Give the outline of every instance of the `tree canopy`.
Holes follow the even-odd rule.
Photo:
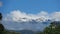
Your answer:
[[[60,34],[60,24],[58,24],[58,23],[60,23],[60,22],[51,22],[51,25],[49,27],[46,27],[43,32],[41,32],[37,34]],[[57,23],[55,24],[55,23]],[[56,25],[57,24],[57,25]]]

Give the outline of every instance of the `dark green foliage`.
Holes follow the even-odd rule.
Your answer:
[[[4,28],[5,27],[1,24],[2,18],[2,14],[0,12],[0,34],[3,34]]]
[[[3,34],[4,28],[4,27],[1,23],[0,25],[0,34]]]
[[[57,23],[60,23],[60,22],[52,22],[50,26],[45,28],[43,32],[37,33],[40,34],[60,34],[60,24]],[[56,23],[56,24],[55,25],[55,23]]]
[[[5,31],[2,33],[7,34],[19,34],[21,33],[15,32]]]
[[[0,26],[0,31],[4,31],[4,27],[1,23]]]
[[[0,20],[2,20],[2,14],[0,12]]]

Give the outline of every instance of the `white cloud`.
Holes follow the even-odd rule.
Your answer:
[[[44,29],[49,24],[45,25],[41,23],[38,23],[38,24],[30,24],[30,23],[24,23],[24,24],[21,24],[20,22],[22,21],[26,22],[27,21],[31,20],[31,19],[36,20],[36,21],[41,22],[41,21],[45,21],[49,19],[54,21],[60,21],[60,11],[58,12],[49,13],[45,11],[42,11],[37,14],[27,14],[28,13],[22,12],[20,10],[14,10],[14,11],[12,11],[6,15],[4,19],[5,21],[8,21],[9,23],[6,24],[7,26],[4,27],[8,27],[7,29],[10,29],[10,30],[24,30],[24,29],[28,29],[28,30],[41,30],[43,28]],[[15,28],[14,26],[18,27],[18,28]],[[14,23],[14,22],[18,22],[18,23]],[[11,21],[14,21],[14,22],[11,22]],[[37,18],[38,20],[36,20]],[[11,26],[10,28],[9,26]],[[9,25],[9,24],[11,24]],[[10,22],[9,22],[10,21]],[[11,23],[10,23],[11,22]],[[14,24],[13,23],[14,23]],[[19,23],[20,23],[20,24]],[[13,28],[12,28],[13,27]]]
[[[51,14],[52,19],[56,21],[60,21],[60,10],[59,12],[55,12]]]
[[[49,15],[48,14],[48,12],[44,11],[40,11],[42,12],[38,13],[38,15],[43,16]]]
[[[11,21],[17,21],[18,22],[19,20],[22,20],[22,21],[28,21],[32,19],[36,20],[36,19],[40,18],[43,19],[43,20],[49,17],[46,17],[48,13],[43,11],[37,14],[27,14],[27,13],[25,13],[18,10],[15,10],[9,13],[9,14],[8,13],[6,17],[5,20],[9,21],[8,20],[10,21],[11,20]],[[22,18],[24,18],[23,20]],[[25,18],[27,18],[25,19]],[[43,18],[45,18],[43,19]]]
[[[12,11],[8,14],[7,15],[5,19],[7,21],[17,21],[15,22],[24,21],[28,21],[32,19],[35,20],[40,18],[39,22],[40,20],[44,20],[43,21],[50,19],[50,20],[54,20],[58,21],[59,20],[60,22],[60,11],[58,12],[49,13],[44,11],[39,12],[41,13],[35,14],[28,14],[24,12],[22,12],[19,10],[16,10]]]

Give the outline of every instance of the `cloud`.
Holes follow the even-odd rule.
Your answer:
[[[12,11],[6,15],[3,19],[4,21],[9,22],[4,24],[7,26],[4,26],[8,29],[13,30],[22,30],[26,29],[31,30],[43,30],[46,26],[50,25],[48,24],[44,25],[43,23],[39,23],[35,24],[26,23],[22,24],[21,21],[25,22],[33,20],[39,21],[38,22],[49,20],[47,19],[54,21],[60,21],[60,11],[56,11],[56,12],[49,13],[45,11],[42,11],[36,14],[28,14],[19,10],[16,10]],[[36,20],[36,19],[37,19],[38,20]],[[12,21],[13,21],[13,22],[12,23]],[[15,23],[16,22],[18,23]],[[10,26],[10,27],[9,28],[9,26]]]
[[[42,11],[37,14],[28,14],[19,10],[16,10],[12,11],[8,14],[7,15],[4,19],[7,21],[17,21],[15,22],[24,21],[28,21],[32,19],[34,20],[39,19],[41,19],[38,21],[43,20],[44,21],[50,19],[51,20],[60,21],[60,11],[58,12],[49,13],[45,11]]]
[[[3,18],[7,21],[15,21],[19,22],[20,20],[24,21],[28,21],[32,19],[35,20],[39,18],[42,18],[40,19],[44,20],[48,19],[48,13],[43,11],[39,12],[41,13],[35,14],[28,14],[24,12],[22,12],[19,10],[16,10],[12,11],[8,14],[7,14],[6,18]]]
[[[56,12],[55,12],[51,14],[52,19],[56,21],[60,21],[60,11]]]
[[[2,2],[0,0],[0,7],[2,7]]]
[[[48,15],[48,12],[44,11],[42,11],[39,13],[37,14],[41,16],[43,15],[44,16]]]

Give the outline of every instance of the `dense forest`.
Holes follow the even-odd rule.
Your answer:
[[[52,24],[50,26],[45,28],[43,32],[39,32],[38,34],[60,34],[60,22],[59,21],[55,21],[50,23]]]

